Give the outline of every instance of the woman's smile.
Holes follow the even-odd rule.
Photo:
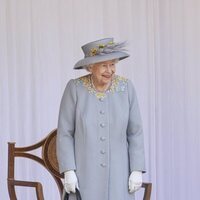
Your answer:
[[[113,76],[111,75],[101,75],[106,78],[111,78]]]
[[[112,75],[103,75],[101,76],[107,80],[110,80],[112,77]]]

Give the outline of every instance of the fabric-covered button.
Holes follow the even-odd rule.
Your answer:
[[[103,97],[99,98],[99,101],[103,102],[105,100],[102,98]]]
[[[102,136],[100,138],[101,141],[105,141],[106,139],[106,137]]]
[[[101,150],[100,152],[101,154],[105,154],[107,152],[105,150]]]
[[[102,128],[105,127],[105,123],[100,123],[100,125]]]
[[[101,163],[102,168],[103,167],[106,167],[106,164],[105,163]]]
[[[104,110],[100,110],[100,114],[105,114],[105,111]]]

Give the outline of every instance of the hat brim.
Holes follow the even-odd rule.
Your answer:
[[[130,56],[130,55],[125,52],[117,51],[115,52],[113,52],[108,54],[92,56],[91,57],[87,57],[83,59],[82,59],[75,64],[74,69],[81,69],[86,68],[89,64],[93,64],[105,61],[117,59],[121,60],[126,58]]]

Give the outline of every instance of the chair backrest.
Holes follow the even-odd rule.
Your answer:
[[[17,200],[15,189],[15,186],[18,186],[31,187],[35,188],[37,197],[38,200],[44,200],[43,190],[42,185],[41,183],[37,182],[18,180],[15,179],[15,157],[22,157],[26,158],[31,159],[37,162],[47,169],[54,179],[58,187],[60,194],[61,198],[62,197],[63,185],[61,180],[63,177],[63,175],[59,173],[58,167],[58,163],[56,153],[56,139],[57,131],[56,129],[52,131],[44,138],[44,139],[37,143],[29,146],[23,147],[15,147],[15,143],[8,143],[8,175],[7,180],[9,195],[11,200]],[[151,190],[152,184],[150,183],[143,183],[142,186],[145,190],[144,192],[144,196],[143,200],[150,200]],[[42,154],[42,156],[40,157],[34,154],[33,154],[29,152],[41,148]]]

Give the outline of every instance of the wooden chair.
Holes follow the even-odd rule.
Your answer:
[[[8,143],[8,175],[7,179],[8,189],[9,195],[11,200],[17,200],[15,189],[15,186],[18,186],[31,187],[35,188],[37,197],[38,200],[44,200],[43,190],[42,185],[40,182],[25,181],[19,180],[15,180],[15,157],[22,157],[26,158],[31,159],[39,163],[48,170],[54,179],[58,187],[60,194],[60,196],[62,196],[63,186],[61,179],[63,178],[63,175],[59,173],[58,166],[58,164],[56,154],[56,138],[57,130],[55,129],[47,135],[44,139],[37,143],[33,145],[24,147],[15,147],[15,143]],[[142,186],[144,189],[144,196],[143,200],[150,200],[151,190],[152,184],[150,183],[143,183]],[[29,152],[40,148],[41,148],[42,152],[42,156],[40,157]]]

